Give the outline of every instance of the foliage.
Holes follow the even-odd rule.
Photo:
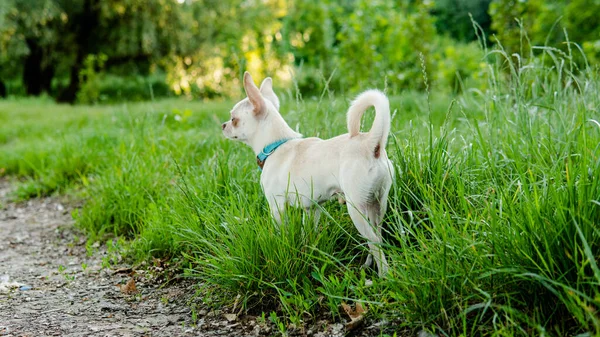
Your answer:
[[[591,64],[600,64],[600,29],[599,25],[595,24],[595,18],[594,13],[600,12],[600,1],[593,1],[576,0],[568,2],[564,10],[564,24],[570,40],[574,42],[582,45],[584,53],[589,60]]]
[[[318,95],[324,88],[323,83],[328,83],[328,89],[343,92],[367,86],[385,86],[395,91],[405,88],[419,88],[421,82],[415,81],[420,72],[419,52],[425,54],[429,69],[435,65],[430,61],[435,50],[435,29],[431,3],[424,1],[397,1],[385,0],[373,2],[359,0],[341,4],[334,1],[319,2],[300,0],[281,2],[247,3],[240,0],[225,1],[194,1],[177,4],[173,1],[154,1],[147,4],[136,0],[89,0],[83,5],[70,6],[67,0],[36,0],[33,6],[26,7],[21,0],[11,0],[3,4],[5,29],[0,29],[3,44],[9,52],[4,54],[4,63],[13,65],[10,74],[23,73],[23,81],[29,93],[36,94],[45,91],[55,96],[68,95],[73,90],[84,90],[78,96],[81,102],[102,102],[98,93],[98,78],[89,76],[96,73],[100,79],[103,73],[128,77],[166,70],[167,82],[175,94],[200,97],[237,96],[241,90],[239,79],[243,70],[250,70],[258,77],[269,75],[276,77],[281,85],[288,87],[293,83],[306,95]],[[86,64],[100,55],[107,57],[102,66]],[[49,81],[40,85],[33,82],[45,72]],[[86,40],[95,40],[94,44],[79,45],[83,38],[81,30],[87,33]],[[33,47],[40,49],[36,58]],[[91,20],[95,27],[84,24]]]
[[[283,34],[281,48],[292,53],[298,69],[297,85],[305,94],[319,94],[324,88],[319,84],[328,83],[328,89],[345,92],[355,90],[359,88],[388,85],[394,92],[402,88],[418,88],[420,83],[414,80],[420,72],[419,53],[430,54],[433,48],[431,43],[435,35],[433,20],[429,13],[430,3],[423,1],[367,1],[359,0],[345,3],[341,5],[337,2],[315,2],[298,0],[288,16],[284,17]]]
[[[487,36],[490,32],[491,18],[487,11],[492,0],[437,0],[434,5],[432,13],[435,18],[435,22],[437,30],[440,34],[450,36],[458,41],[469,42],[477,39],[476,35],[471,22],[470,17],[481,26]]]
[[[532,46],[541,46],[558,41],[563,41],[562,32],[555,25],[559,19],[560,8],[564,7],[559,2],[535,0],[529,1],[493,0],[490,6],[490,12],[492,19],[492,28],[500,41],[509,54],[518,53],[523,56],[527,56],[527,52],[531,50]]]
[[[479,90],[483,90],[487,89],[488,77],[488,64],[486,61],[484,53],[476,43],[457,43],[447,38],[438,38],[436,51],[433,56],[433,70],[432,76],[437,90],[449,90],[452,92],[458,93],[467,88],[475,88]]]
[[[184,54],[195,48],[195,39],[185,27],[192,23],[191,17],[183,10],[184,6],[173,1],[155,0],[150,1],[132,0],[87,0],[83,1],[65,0],[7,0],[0,3],[3,25],[0,25],[0,41],[3,50],[4,64],[13,67],[7,70],[12,74],[19,73],[22,66],[23,81],[28,93],[37,95],[44,91],[54,94],[68,101],[73,101],[80,88],[80,72],[84,70],[86,60],[92,55],[106,55],[105,66],[109,67],[134,62],[141,73],[147,73],[153,63],[165,56],[174,53]],[[52,78],[60,80],[68,79],[66,88],[58,88],[58,93],[52,93]]]
[[[353,1],[342,5],[333,1],[298,1],[278,2],[246,7],[242,13],[223,4],[214,9],[219,15],[209,17],[202,22],[214,22],[214,17],[237,22],[235,33],[219,32],[209,44],[190,57],[170,59],[169,81],[177,94],[211,97],[222,95],[235,97],[241,91],[240,74],[246,69],[260,77],[268,75],[274,76],[281,85],[288,87],[292,81],[302,94],[319,95],[326,88],[322,84],[327,83],[327,89],[344,92],[366,86],[384,86],[387,79],[390,89],[396,89],[420,86],[414,79],[419,73],[419,52],[431,53],[431,44],[423,41],[433,40],[435,31],[427,2],[399,1]],[[261,20],[255,20],[260,14]]]
[[[84,84],[78,93],[78,101],[86,103],[98,102],[100,94],[98,84],[98,75],[97,68],[102,69],[107,59],[107,55],[101,54],[99,55],[88,55],[84,62],[84,68],[79,72],[80,80]]]
[[[276,7],[271,7],[264,2],[250,2],[239,0],[222,1],[217,0],[199,1],[189,3],[187,10],[193,17],[194,21],[189,27],[191,33],[198,42],[195,50],[188,54],[173,54],[162,62],[168,73],[167,81],[177,95],[198,96],[208,98],[219,96],[237,96],[240,92],[240,75],[247,69],[261,75],[266,69],[270,72],[280,68],[280,58],[269,56],[269,42],[265,38],[277,18],[270,18],[277,12]],[[277,6],[277,2],[273,2],[273,6]]]
[[[109,73],[99,73],[92,79],[87,79],[78,95],[78,102],[83,103],[113,103],[127,101],[133,102],[146,101],[173,96],[175,96],[166,82],[166,75],[160,71],[147,76],[138,75],[120,76]]]
[[[147,81],[129,80],[147,78],[151,81],[164,77],[165,86],[156,82],[152,87],[166,88],[175,95],[204,98],[238,97],[242,91],[240,79],[242,72],[249,69],[256,77],[273,76],[282,88],[308,96],[320,97],[324,91],[346,93],[367,87],[384,87],[393,94],[408,89],[424,89],[420,77],[422,53],[434,87],[446,91],[457,92],[459,79],[482,78],[480,53],[472,54],[469,43],[477,39],[488,44],[500,41],[508,55],[516,53],[526,58],[542,54],[543,47],[556,48],[555,53],[564,52],[581,68],[586,62],[578,48],[582,48],[591,64],[597,64],[600,53],[600,33],[593,16],[600,8],[597,0],[550,1],[474,0],[381,0],[325,1],[293,0],[278,1],[156,0],[8,0],[0,2],[0,93],[38,95],[44,92],[63,101],[104,102],[126,99],[129,92],[136,96],[133,100],[149,97]],[[117,77],[123,77],[121,95],[100,88],[102,82],[118,82]],[[86,62],[100,55],[106,55],[103,67],[89,67]],[[480,28],[474,28],[471,18]],[[562,43],[567,40],[578,45]],[[89,78],[86,73],[98,75]]]
[[[540,50],[531,49],[535,46],[546,46],[554,48],[558,48],[567,53],[581,65],[585,62],[579,50],[574,46],[563,42],[568,41],[582,45],[586,55],[595,63],[600,53],[600,29],[595,22],[594,14],[600,10],[600,2],[593,0],[554,1],[531,0],[527,1],[493,0],[490,6],[490,14],[492,18],[492,28],[508,54],[517,53],[523,56],[529,57],[528,52],[542,54]]]

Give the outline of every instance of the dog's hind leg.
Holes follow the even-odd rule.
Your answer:
[[[386,209],[385,203],[382,207],[378,202],[373,204],[369,204],[366,208],[366,214],[368,219],[378,238],[382,238],[381,229],[381,218],[384,213],[385,215],[385,207]],[[363,268],[368,268],[372,265],[373,259],[373,255],[370,253],[362,267]]]
[[[369,268],[372,264],[373,260],[373,257],[371,253],[369,253],[365,262],[362,266],[363,269]]]
[[[376,195],[374,195],[375,199],[369,202],[366,207],[366,214],[369,221],[372,227],[375,231],[378,238],[382,239],[382,234],[381,223],[387,209],[387,204],[389,192],[391,188],[394,171],[393,167],[390,162],[389,170],[391,171],[390,178],[385,181],[382,187]],[[372,255],[370,254],[367,258],[366,262],[364,263],[363,268],[371,267],[372,261]]]
[[[366,215],[368,216],[368,211],[366,207],[360,207],[360,205],[356,205],[351,202],[352,199],[348,199],[348,211],[357,229],[364,238],[368,241],[368,245],[370,249],[370,253],[374,258],[378,268],[379,277],[382,277],[386,275],[389,267],[384,253],[380,246],[382,242],[381,236],[377,234],[380,230],[376,230],[367,220]]]
[[[315,206],[305,208],[305,218],[312,219],[314,223],[314,227],[316,231],[317,230],[321,214],[321,210],[319,206],[315,204]]]

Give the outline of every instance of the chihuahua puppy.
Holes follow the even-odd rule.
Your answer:
[[[243,82],[247,97],[232,107],[230,120],[221,125],[225,137],[242,142],[250,146],[257,156],[257,164],[262,171],[260,182],[267,199],[272,215],[277,222],[281,224],[282,212],[287,204],[313,210],[318,220],[318,211],[311,207],[316,203],[320,203],[341,194],[345,197],[349,215],[361,235],[367,240],[371,255],[367,259],[366,266],[370,265],[374,256],[379,275],[384,276],[389,269],[385,255],[380,246],[382,242],[380,225],[387,206],[387,199],[395,171],[385,149],[390,128],[390,112],[388,99],[382,92],[375,90],[364,91],[352,103],[347,114],[348,133],[326,140],[314,137],[306,138],[289,127],[279,112],[280,105],[279,100],[273,90],[271,77],[265,79],[258,89],[249,73],[245,72]],[[375,108],[376,116],[369,132],[360,133],[360,122],[363,114],[371,105]]]

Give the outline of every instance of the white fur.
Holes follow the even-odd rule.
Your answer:
[[[289,127],[279,113],[279,101],[272,88],[272,80],[268,78],[264,80],[259,90],[255,85],[249,73],[244,74],[244,86],[248,97],[235,105],[231,112],[232,119],[222,125],[224,135],[228,138],[241,141],[252,147],[255,154],[260,153],[265,146],[280,139],[288,138],[292,139],[283,144],[266,160],[261,176],[261,185],[266,196],[272,214],[277,222],[281,223],[281,213],[287,204],[308,209],[316,203],[324,202],[334,197],[339,193],[343,194],[347,202],[348,211],[358,231],[367,240],[371,253],[375,258],[380,276],[387,274],[388,266],[385,255],[379,246],[382,242],[380,224],[386,210],[388,194],[391,187],[394,170],[385,150],[390,127],[390,115],[388,98],[381,92],[376,90],[368,90],[359,95],[352,103],[347,116],[349,133],[326,140],[313,137],[303,138]],[[375,106],[376,116],[369,133],[360,133],[360,120],[366,109]],[[366,264],[370,264],[370,255]],[[232,125],[235,118],[236,126]]]

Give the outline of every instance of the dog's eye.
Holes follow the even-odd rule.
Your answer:
[[[239,118],[232,118],[231,121],[232,121],[232,125],[235,127],[237,126],[239,120],[237,119]]]

